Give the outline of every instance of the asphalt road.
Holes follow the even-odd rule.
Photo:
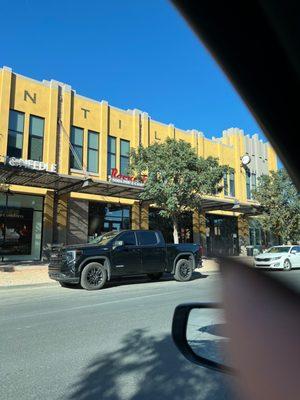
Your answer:
[[[181,302],[194,301],[218,301],[220,297],[219,273],[195,274],[195,279],[186,283],[180,283],[167,278],[159,282],[133,279],[113,284],[100,291],[90,292],[79,289],[66,289],[57,285],[16,289],[0,290],[0,398],[5,400],[46,399],[83,400],[87,399],[116,400],[126,399],[135,400],[166,399],[171,400],[230,399],[234,397],[229,386],[229,378],[222,375],[193,365],[184,359],[174,346],[170,336],[171,321],[174,307]],[[285,274],[285,279],[300,282],[300,271],[292,271]]]

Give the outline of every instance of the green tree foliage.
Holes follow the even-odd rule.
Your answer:
[[[164,143],[155,143],[147,147],[140,146],[135,150],[131,150],[131,172],[140,177],[144,174],[148,175],[144,190],[139,197],[143,200],[150,201],[161,209],[160,214],[164,217],[172,218],[173,226],[174,243],[178,243],[178,220],[179,216],[183,211],[201,209],[201,196],[212,194],[222,189],[219,185],[224,173],[229,167],[224,166],[220,166],[217,159],[212,157],[205,159],[197,155],[191,145],[185,141],[168,138]]]
[[[281,238],[283,243],[290,241],[294,242],[300,240],[300,205],[299,196],[295,187],[286,171],[282,169],[267,175],[261,176],[258,180],[258,185],[257,189],[253,191],[254,198],[260,203],[263,211],[260,220],[263,225],[264,229],[268,230],[277,236]]]

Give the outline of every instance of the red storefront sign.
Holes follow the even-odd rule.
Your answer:
[[[125,184],[132,186],[138,186],[143,187],[147,179],[147,175],[142,175],[141,180],[140,180],[135,177],[121,174],[122,173],[119,173],[117,168],[112,168],[111,173],[111,175],[109,175],[109,180],[112,182],[120,183]]]

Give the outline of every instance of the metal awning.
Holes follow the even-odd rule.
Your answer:
[[[143,189],[142,187],[126,185],[126,184],[113,183],[94,179],[86,179],[86,178],[53,173],[45,171],[41,171],[20,167],[13,167],[1,164],[0,165],[0,183],[11,185],[17,185],[42,188],[54,190],[61,194],[74,192],[117,197],[122,197],[130,199],[139,199],[139,195]]]
[[[20,167],[16,167],[0,164],[0,184],[17,185],[41,188],[55,190],[60,195],[72,192],[100,195],[115,197],[123,197],[129,199],[139,200],[139,196],[143,189],[142,187],[104,181],[99,180],[92,178],[79,177],[54,173],[45,171],[41,171]],[[202,211],[233,211],[245,214],[252,215],[258,214],[261,211],[259,205],[244,203],[240,203],[235,200],[228,200],[209,197],[205,197],[202,201]]]
[[[261,207],[257,204],[240,203],[236,200],[229,200],[214,198],[207,197],[202,200],[202,211],[232,211],[249,215],[255,215],[261,213]]]

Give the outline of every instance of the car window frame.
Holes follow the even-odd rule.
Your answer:
[[[159,236],[156,231],[152,231],[146,230],[148,231],[141,231],[137,232],[138,245],[141,246],[149,247],[152,246],[158,246],[160,242],[160,240]],[[150,232],[154,234],[156,238],[156,243],[152,244],[142,244],[139,239],[140,237],[144,232]]]
[[[135,244],[125,244],[124,242],[124,246],[136,246],[138,245],[138,241],[136,233],[133,231],[123,231],[125,232],[121,232],[119,236],[117,236],[116,240],[124,241],[122,240],[122,236],[129,233],[130,234],[132,233],[134,236],[135,240]]]

